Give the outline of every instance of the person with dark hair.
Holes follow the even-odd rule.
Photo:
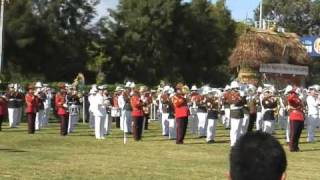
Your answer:
[[[241,137],[236,143],[231,150],[230,157],[230,174],[229,179],[232,180],[285,180],[286,178],[285,173],[287,165],[287,161],[285,152],[279,141],[269,134],[258,131],[252,133],[250,132]]]

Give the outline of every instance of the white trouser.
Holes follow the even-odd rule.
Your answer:
[[[131,111],[123,110],[122,109],[121,119],[120,126],[121,130],[122,130],[126,133],[131,132],[131,126],[132,122],[131,117]]]
[[[249,122],[249,114],[244,114],[244,117],[242,121],[241,130],[240,134],[242,135],[247,133]]]
[[[308,115],[307,121],[308,119],[307,129],[308,133],[307,134],[307,141],[310,142],[314,142],[315,140],[315,131],[318,124],[319,119],[317,114],[313,115]]]
[[[104,127],[106,116],[95,116],[95,135],[96,139],[100,139],[103,138],[104,134]]]
[[[89,111],[89,127],[92,129],[94,129],[95,123],[95,117],[92,111],[90,109]]]
[[[188,119],[190,122],[191,120],[191,127],[190,129],[192,134],[197,134],[198,130],[198,118],[197,114],[191,114]]]
[[[19,116],[18,111],[19,113],[19,108],[8,108],[8,112],[9,126],[12,127],[16,127],[17,125],[18,118]]]
[[[256,123],[256,129],[257,131],[262,130],[263,126],[263,119],[262,121],[263,117],[263,113],[261,112],[257,112]]]
[[[290,141],[290,124],[289,115],[286,120],[287,121],[286,130],[286,142],[289,143]]]
[[[274,129],[275,120],[264,120],[263,123],[263,132],[270,134],[272,134]]]
[[[230,120],[231,127],[230,132],[230,140],[231,146],[234,146],[236,142],[239,138],[241,134],[240,135],[241,131],[242,119],[238,119],[232,118]]]
[[[69,133],[73,132],[75,127],[78,122],[79,118],[79,116],[80,115],[76,114],[71,115],[70,113],[69,118],[68,129],[68,133]]]
[[[175,119],[168,119],[169,125],[169,139],[175,139],[176,137],[176,123]]]
[[[40,110],[36,113],[35,124],[35,130],[41,130],[39,129],[43,127],[43,120],[44,114],[44,110]]]
[[[162,113],[161,121],[162,127],[162,135],[169,135],[169,123],[168,116],[169,118],[169,113]]]
[[[199,121],[198,124],[198,128],[199,136],[204,136],[206,135],[207,123],[207,113],[199,112],[197,113],[198,121]]]
[[[217,119],[208,119],[207,132],[207,136],[206,138],[207,142],[211,140],[214,140],[216,133],[216,131]]]
[[[109,114],[106,114],[105,122],[104,127],[104,134],[109,135],[111,133],[112,121]]]
[[[230,128],[230,119],[231,121],[230,114],[230,110],[231,109],[228,108],[224,109],[225,113],[223,120],[223,121],[225,128]]]

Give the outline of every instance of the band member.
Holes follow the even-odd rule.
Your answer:
[[[126,88],[121,94],[118,98],[118,102],[119,106],[121,109],[120,125],[120,129],[124,131],[126,133],[131,134],[131,122],[132,124],[131,115],[131,111],[132,109],[130,103],[130,84],[127,83],[126,86]]]
[[[105,123],[107,111],[107,98],[104,92],[104,90],[107,88],[104,86],[100,86],[96,88],[98,88],[98,92],[94,97],[92,104],[93,113],[95,118],[95,135],[96,139],[106,139],[104,138],[105,130]]]
[[[140,89],[141,99],[143,103],[144,120],[144,129],[147,130],[148,130],[149,121],[150,117],[151,108],[152,100],[151,94],[148,90],[147,87],[142,86]]]
[[[183,96],[185,95],[182,90],[183,86],[183,85],[179,83],[176,87],[176,93],[174,97],[173,98],[173,103],[175,112],[176,124],[176,144],[183,144],[185,136],[188,123],[189,110],[187,105],[187,101],[185,97]]]
[[[256,98],[257,100],[256,90],[255,86],[252,85],[251,87],[249,84],[249,91],[247,99],[247,101],[249,109],[249,123],[247,131],[250,132],[252,132],[253,128],[257,118],[257,103]]]
[[[20,115],[19,112],[20,112],[21,102],[23,101],[23,97],[16,91],[13,84],[9,84],[9,90],[6,94],[6,96],[8,100],[8,112],[9,126],[12,128],[16,128],[18,124]]]
[[[271,134],[273,133],[275,122],[275,117],[274,112],[275,114],[275,109],[277,106],[277,100],[273,95],[273,91],[269,88],[264,91],[264,97],[262,101],[263,109],[264,109],[263,114],[263,132],[265,132]]]
[[[20,84],[16,83],[15,85],[14,83],[14,89],[17,95],[17,106],[18,108],[17,123],[16,123],[18,126],[21,121],[23,112],[23,108],[25,96],[22,92],[22,90]]]
[[[69,114],[67,108],[68,110],[67,99],[67,93],[65,84],[61,83],[63,84],[59,84],[60,91],[56,94],[55,99],[55,105],[57,109],[57,113],[60,118],[60,133],[62,136],[66,136],[68,133],[68,122]]]
[[[50,112],[52,105],[51,107],[52,95],[52,91],[49,87],[48,84],[44,84],[43,86],[44,86],[43,92],[45,93],[46,97],[46,98],[44,102],[44,121],[43,119],[44,126],[47,126],[49,121],[49,116]]]
[[[26,110],[25,111],[27,115],[28,125],[28,133],[30,134],[34,134],[35,132],[35,122],[36,114],[38,107],[37,96],[35,96],[34,90],[34,86],[30,85],[27,88],[28,91],[25,97],[26,106]]]
[[[207,109],[207,101],[206,97],[208,94],[210,90],[210,87],[206,86],[205,86],[203,87],[202,88],[202,94],[197,96],[196,99],[196,103],[198,108],[197,108],[198,126],[199,137],[201,138],[205,138],[206,137],[207,123],[207,114],[208,116]]]
[[[41,82],[37,82],[35,86],[36,90],[35,91],[35,95],[37,98],[38,107],[37,110],[35,124],[35,129],[38,130],[44,126],[44,118],[45,114],[44,107],[44,103],[46,99],[47,98],[45,93],[42,90],[43,87]]]
[[[116,124],[116,128],[120,128],[120,117],[121,113],[120,108],[118,103],[118,99],[121,93],[122,89],[121,87],[116,87],[116,89],[113,95],[112,99],[112,103],[111,116],[114,122],[115,120]]]
[[[208,144],[216,142],[213,140],[215,139],[216,131],[216,126],[218,121],[219,105],[219,94],[216,92],[212,91],[210,91],[206,98],[207,100],[206,104],[208,113],[207,119],[208,117],[207,134],[206,140]]]
[[[162,135],[164,136],[168,136],[169,134],[169,118],[170,98],[169,90],[170,88],[169,86],[165,86],[162,93],[160,97],[160,101],[162,105],[162,114],[161,118],[162,130]]]
[[[248,100],[247,93],[247,88],[246,90],[240,91],[240,95],[244,104],[243,107],[244,118],[243,118],[241,126],[241,130],[240,134],[242,135],[246,133],[247,133],[247,131],[249,124],[249,108],[247,98]]]
[[[240,88],[238,82],[234,81],[231,84],[231,90],[228,95],[227,93],[226,100],[228,104],[229,102],[230,106],[230,111],[231,123],[230,136],[230,140],[231,146],[235,146],[234,145],[239,138],[241,134],[240,135],[241,131],[242,120],[244,116],[243,111],[243,104],[244,106],[243,97],[242,99],[240,95],[239,88]]]
[[[223,106],[223,110],[222,123],[223,123],[225,128],[228,129],[230,128],[230,105],[226,99],[230,98],[228,97],[230,93],[231,90],[229,85],[225,85],[227,86],[225,87],[222,101]]]
[[[80,100],[80,94],[78,94],[78,91],[74,88],[76,87],[70,87],[69,90],[67,97],[67,103],[69,115],[68,129],[68,133],[69,133],[73,132],[75,127],[79,120],[79,111],[81,103]]]
[[[168,114],[169,130],[169,139],[172,140],[176,139],[176,123],[174,113],[174,111],[173,98],[175,94],[174,93],[174,89],[172,88],[171,87],[168,93],[170,94],[169,98],[168,107],[168,112],[169,116]]]
[[[0,97],[0,131],[2,131],[2,123],[4,119],[8,112],[7,109],[8,111],[7,106],[7,99],[5,95],[1,96]]]
[[[255,97],[257,107],[257,111],[256,124],[256,129],[257,131],[262,130],[263,124],[263,120],[262,122],[263,117],[262,108],[262,91],[263,91],[262,87],[258,87],[257,92],[256,99]]]
[[[143,109],[143,103],[140,97],[140,92],[139,94],[138,90],[134,89],[133,91],[132,89],[132,95],[130,99],[130,103],[132,108],[132,114],[131,112],[132,118],[132,125],[133,137],[135,141],[140,141],[142,137],[143,121],[144,116]]]
[[[307,121],[308,119],[307,129],[308,133],[307,134],[307,142],[309,142],[311,143],[316,141],[315,136],[315,131],[318,124],[319,118],[319,114],[318,105],[320,104],[320,100],[317,93],[316,92],[316,88],[312,86],[310,88],[309,86],[309,91],[307,99],[306,98],[308,109],[308,114]]]
[[[104,128],[104,135],[109,135],[111,132],[112,125],[112,121],[110,116],[110,112],[112,107],[111,102],[112,102],[112,98],[109,94],[108,90],[106,88],[104,91],[105,100],[106,110],[107,113],[106,114]]]
[[[93,112],[94,109],[92,108],[94,107],[93,104],[93,100],[96,95],[98,90],[97,91],[96,85],[93,85],[89,93],[88,99],[89,103],[89,127],[92,129],[94,129],[94,124],[95,124],[94,120],[95,118]]]
[[[294,90],[291,90],[288,97],[289,109],[290,129],[290,150],[291,152],[295,152],[300,151],[299,146],[299,139],[301,135],[302,130],[304,125],[304,114],[303,109],[304,109],[302,100],[300,99],[296,89],[292,89]]]
[[[191,133],[193,134],[197,134],[198,130],[198,126],[199,122],[197,114],[198,109],[197,104],[197,100],[200,95],[198,92],[198,89],[194,84],[191,89],[190,97],[190,112],[191,128]]]

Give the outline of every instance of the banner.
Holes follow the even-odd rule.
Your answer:
[[[308,54],[312,57],[316,57],[320,56],[320,37],[316,36],[303,36],[302,38],[301,36],[301,40],[300,38],[302,44],[306,47]]]
[[[301,75],[307,76],[309,71],[307,70],[309,70],[308,66],[302,66],[286,64],[261,64],[260,67],[260,72],[263,73],[273,73],[284,74]]]

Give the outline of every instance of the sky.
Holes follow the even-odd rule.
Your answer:
[[[231,11],[233,19],[234,19],[237,21],[242,21],[246,19],[246,17],[251,18],[253,18],[253,10],[260,4],[258,3],[262,0],[227,0],[227,6]],[[97,6],[97,10],[98,16],[97,18],[101,16],[106,14],[106,9],[110,8],[112,9],[116,8],[117,4],[118,4],[118,0],[101,0],[100,4]],[[213,3],[216,0],[212,0]],[[191,1],[189,0],[184,0],[187,1]]]

